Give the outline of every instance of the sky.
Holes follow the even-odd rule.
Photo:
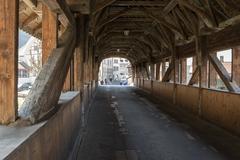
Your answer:
[[[224,56],[224,62],[231,62],[232,60],[232,56],[231,52],[232,54],[232,49],[227,49],[229,50],[225,50],[217,52],[217,56],[220,60],[220,56]]]
[[[30,37],[30,35],[20,30],[19,31],[19,47],[20,49],[23,45],[24,47],[24,43],[25,45],[26,43]]]

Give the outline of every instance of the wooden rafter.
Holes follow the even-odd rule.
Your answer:
[[[183,35],[182,35],[180,30],[178,29],[180,28],[178,28],[172,24],[168,22],[163,18],[159,16],[154,15],[147,9],[142,7],[142,8],[139,9],[141,10],[147,14],[147,15],[160,24],[163,25],[179,35],[179,36],[183,37]]]
[[[95,25],[98,25],[94,27],[96,27],[96,33],[103,27],[107,24],[115,20],[128,12],[131,8],[128,8],[124,9],[120,11],[119,12],[109,16],[109,17],[105,19],[100,22],[98,22],[100,23]]]
[[[115,6],[123,7],[136,6],[142,6],[157,7],[155,6],[159,7],[163,7],[166,6],[167,3],[162,1],[157,0],[151,1],[146,1],[142,0],[138,1],[134,1],[134,2],[131,0],[125,1],[125,0],[123,1],[117,1],[112,5]]]
[[[184,0],[179,0],[179,3],[183,5],[197,14],[209,28],[216,28],[217,26],[216,22],[213,20],[211,16],[209,16],[209,15],[204,9],[197,5],[196,4],[194,1]]]
[[[166,15],[167,14],[174,9],[174,6],[175,8],[178,3],[178,1],[176,0],[172,0],[164,7],[163,11],[163,15]]]
[[[94,15],[99,12],[103,10],[103,9],[107,7],[113,3],[117,1],[118,0],[103,0],[105,1],[100,4],[97,4],[96,8],[95,9],[92,14]]]

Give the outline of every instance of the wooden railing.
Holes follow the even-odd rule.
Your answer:
[[[175,92],[175,101],[174,98],[174,84],[165,82],[164,82],[139,79],[134,81],[137,82],[141,82],[142,86],[138,84],[138,87],[150,92],[155,97],[167,102],[174,103],[178,106],[190,113],[200,117],[230,131],[231,132],[240,135],[240,94],[231,92],[226,92],[217,90],[213,90],[205,88],[204,87],[200,93],[198,87],[176,84]],[[201,99],[199,99],[199,94],[202,94]],[[148,85],[151,84],[153,85]]]

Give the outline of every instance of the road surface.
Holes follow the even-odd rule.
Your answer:
[[[224,156],[219,153],[215,148],[201,140],[188,126],[177,121],[159,110],[154,103],[139,95],[135,91],[134,87],[116,86],[102,86],[99,87],[94,101],[93,102],[89,115],[88,126],[85,137],[83,140],[78,152],[78,159],[81,160],[225,160]]]

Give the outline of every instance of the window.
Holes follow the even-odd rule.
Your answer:
[[[186,67],[187,71],[186,77],[187,79],[187,81],[188,83],[191,78],[193,73],[193,58],[191,57],[192,58],[187,58],[187,69]]]
[[[118,71],[119,69],[119,67],[115,66],[114,65],[113,71]]]
[[[215,54],[225,70],[226,70],[229,75],[229,76],[232,80],[233,76],[232,71],[233,71],[232,64],[232,49],[228,49],[228,50],[219,51],[216,53]],[[209,87],[213,89],[227,90],[227,88],[224,83],[223,81],[214,67],[212,63],[209,63],[209,67],[208,72],[209,80],[210,84],[208,84],[208,88]]]
[[[118,63],[118,60],[116,59],[114,59],[114,63]]]

